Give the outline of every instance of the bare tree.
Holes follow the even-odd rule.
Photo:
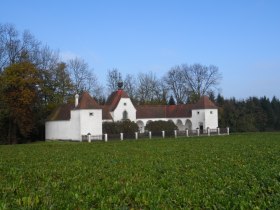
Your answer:
[[[163,85],[164,83],[159,80],[156,76],[156,75],[151,72],[149,73],[140,73],[138,76],[138,81],[139,85],[137,93],[138,97],[138,101],[141,103],[166,103],[167,88]]]
[[[107,75],[107,90],[109,94],[112,92],[117,90],[118,88],[118,82],[119,82],[122,80],[122,76],[118,69],[116,68],[111,69],[113,70],[108,70]]]
[[[138,86],[137,81],[133,75],[129,74],[127,74],[124,80],[124,89],[128,94],[133,101],[137,100],[136,99],[137,91]]]
[[[215,90],[219,84],[222,77],[221,73],[219,71],[218,67],[213,65],[208,66],[204,66],[200,64],[189,65],[182,65],[181,67],[183,71],[183,76],[187,83],[190,90],[188,94],[190,100],[197,100],[199,97]]]
[[[77,58],[71,59],[68,62],[68,67],[72,77],[75,92],[77,93],[81,93],[83,91],[87,91],[91,93],[91,95],[95,96],[101,94],[102,89],[99,84],[97,80],[97,78],[93,72],[89,70],[88,64],[82,59],[75,57]]]
[[[9,24],[3,24],[5,25],[0,24],[0,70],[17,62],[22,58],[24,57],[24,59],[28,58],[29,61],[35,64],[36,64],[35,60],[38,53],[40,49],[40,42],[35,39],[33,35],[29,32],[25,30],[22,34],[22,37],[20,37],[20,34],[13,25]]]
[[[166,85],[170,92],[170,94],[174,96],[176,101],[178,104],[182,104],[186,103],[187,99],[188,91],[188,84],[185,78],[184,77],[184,73],[183,69],[179,66],[175,66],[169,70],[164,78],[164,83],[165,81]]]

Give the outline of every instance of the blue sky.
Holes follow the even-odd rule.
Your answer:
[[[200,63],[204,65],[212,64],[218,66],[223,78],[220,86],[222,95],[239,99],[255,96],[280,97],[280,0],[274,0],[185,0],[100,0],[23,0],[1,0],[1,8],[0,23],[12,23],[20,31],[27,29],[39,40],[48,45],[55,50],[59,50],[64,59],[77,56],[82,58],[88,63],[105,87],[107,69],[118,68],[123,75],[129,73],[135,75],[141,72],[154,72],[159,77],[163,76],[171,67],[185,63],[189,64]]]

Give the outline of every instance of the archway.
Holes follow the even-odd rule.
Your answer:
[[[192,123],[188,118],[186,121],[186,129],[191,130],[192,130]]]
[[[177,126],[179,131],[181,131],[185,130],[185,127],[180,119],[178,119],[176,123],[176,127]]]
[[[138,128],[140,133],[144,133],[145,129],[144,131],[144,122],[140,120],[138,121],[137,122]]]

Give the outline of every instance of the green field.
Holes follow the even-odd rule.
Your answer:
[[[279,209],[280,205],[280,133],[256,133],[250,134],[210,137],[200,137],[158,140],[143,140],[85,143],[55,142],[39,143],[22,145],[0,146],[0,209],[181,209]]]

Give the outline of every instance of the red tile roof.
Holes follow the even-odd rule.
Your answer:
[[[196,104],[195,104],[193,109],[217,109],[217,106],[209,99],[210,98],[206,96],[202,96]]]
[[[192,105],[188,104],[184,105],[141,105],[136,107],[136,117],[137,119],[144,118],[180,118],[191,117],[191,111]]]
[[[74,109],[74,104],[63,104],[58,107],[48,116],[47,121],[51,121],[66,120],[70,120],[70,110]]]
[[[105,105],[102,106],[102,117],[103,119],[112,120],[112,116],[111,116],[110,112],[114,111],[118,104],[121,98],[129,98],[128,94],[122,89],[118,89],[118,90],[112,93],[108,98],[105,104]]]
[[[50,115],[47,120],[48,121],[71,120],[70,119],[70,114],[71,110],[86,109],[100,109],[100,107],[98,103],[86,92],[83,92],[81,96],[79,98],[79,103],[77,107],[74,106],[74,104],[65,104],[61,105],[54,110]]]
[[[192,116],[191,109],[218,109],[211,100],[206,96],[202,96],[196,104],[171,105],[140,105],[136,107],[136,119],[151,118],[184,118]],[[114,111],[119,102],[121,98],[129,98],[128,94],[125,91],[120,89],[120,90],[113,92],[109,97],[105,105],[101,106],[86,92],[83,92],[79,99],[79,103],[77,107],[72,104],[65,104],[60,106],[52,112],[50,116],[48,117],[48,121],[63,120],[70,120],[70,111],[74,109],[102,109],[102,119],[112,120],[111,111]]]
[[[90,96],[88,92],[83,92],[79,99],[79,101],[78,106],[74,109],[100,109],[100,107],[98,103]]]
[[[199,101],[195,104],[191,104],[173,105],[141,105],[136,107],[137,112],[136,113],[136,117],[137,119],[146,118],[182,118],[191,117],[192,115],[191,109],[196,109],[218,109],[217,108],[211,100],[206,96],[202,96]]]
[[[102,107],[102,119],[111,120],[112,120],[112,117],[110,113],[110,107],[106,105],[105,105],[103,106]]]
[[[116,91],[111,94],[108,98],[106,103],[104,104],[107,106],[108,106],[110,111],[114,111],[118,104],[121,98],[129,98],[128,94],[122,89],[120,89]]]

